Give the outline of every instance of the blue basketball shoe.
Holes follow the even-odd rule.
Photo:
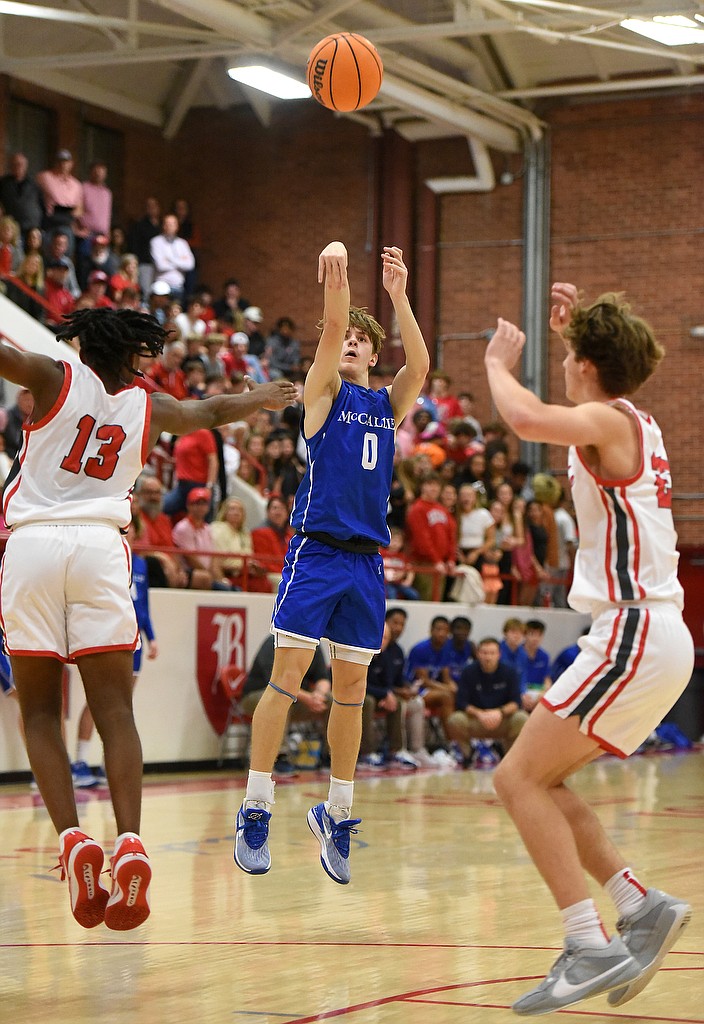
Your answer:
[[[234,861],[244,871],[251,874],[262,874],[268,872],[271,866],[271,859],[268,845],[269,825],[271,814],[264,803],[257,801],[245,801],[237,813],[234,852]]]
[[[320,843],[321,849],[320,860],[325,871],[333,880],[341,884],[348,884],[350,880],[349,856],[350,852],[350,836],[358,831],[355,827],[362,819],[348,819],[338,822],[331,817],[323,803],[319,803],[308,811],[307,820],[309,827]]]

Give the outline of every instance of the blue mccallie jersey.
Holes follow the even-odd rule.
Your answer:
[[[344,381],[323,427],[310,439],[306,438],[308,469],[296,493],[291,523],[296,530],[306,533],[325,532],[340,540],[348,540],[353,537],[365,537],[385,547],[390,540],[386,520],[395,446],[395,421],[387,388],[376,391]]]

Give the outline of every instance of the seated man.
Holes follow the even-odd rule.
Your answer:
[[[135,494],[134,511],[138,514],[143,530],[142,536],[135,546],[147,561],[149,586],[200,589],[211,589],[212,578],[210,571],[191,567],[187,570],[182,560],[170,553],[154,549],[175,547],[171,519],[163,511],[164,488],[158,478],[144,474],[138,478]]]
[[[500,658],[502,663],[515,670],[520,677],[522,662],[524,655],[523,648],[526,627],[523,621],[515,617],[506,618],[502,628],[503,638],[500,643]]]
[[[457,683],[463,669],[475,659],[476,655],[475,645],[469,638],[472,628],[472,621],[465,616],[455,616],[450,623],[451,635],[445,645],[445,651],[449,659],[447,670],[450,678]]]
[[[552,683],[550,675],[550,658],[548,652],[543,649],[540,644],[545,632],[545,624],[538,619],[526,621],[525,626],[525,637],[520,668],[519,681],[521,692],[521,706],[528,712],[532,711],[539,701],[542,695]]]
[[[323,741],[323,751],[327,748],[325,737],[331,702],[331,686],[328,669],[319,645],[303,678],[297,701],[291,705],[288,721],[288,725],[304,722],[315,722],[320,724]],[[274,660],[274,637],[270,633],[261,644],[244,685],[240,707],[244,714],[251,717],[270,681]],[[282,747],[274,767],[274,774],[289,774],[295,770],[288,757],[287,729],[282,740]]]
[[[433,718],[438,718],[443,725],[455,706],[454,696],[456,685],[450,674],[451,657],[446,646],[450,635],[450,624],[447,616],[439,615],[432,618],[429,638],[416,644],[410,650],[404,671],[404,686],[396,691],[401,700],[419,705],[425,715],[426,707]],[[409,736],[409,748],[413,756],[421,763],[425,763],[428,755],[423,738],[419,745],[413,736]],[[406,716],[413,715],[415,709],[409,706],[406,710]],[[444,745],[446,737],[442,736],[439,741]],[[451,763],[448,753],[447,764]],[[437,759],[434,764],[443,763]]]
[[[407,749],[413,739],[404,740],[405,735],[419,737],[418,747],[423,747],[424,711],[421,703],[405,702],[397,696],[396,691],[404,686],[403,674],[405,655],[398,642],[407,621],[407,613],[401,608],[391,608],[386,611],[381,651],[372,657],[367,674],[367,689],[362,711],[362,736],[358,768],[371,767],[380,767],[384,759],[378,751],[374,723],[375,715],[384,714],[389,761],[398,767],[416,768],[420,762]],[[419,722],[411,729],[411,722],[404,712],[410,708]]]
[[[505,752],[510,748],[528,719],[528,714],[520,708],[521,697],[518,677],[513,669],[501,662],[499,642],[495,638],[487,637],[480,641],[477,650],[477,660],[466,667],[461,673],[456,694],[456,711],[446,720],[445,727],[449,738],[458,743],[465,757],[465,762],[469,767],[472,740],[500,741]]]

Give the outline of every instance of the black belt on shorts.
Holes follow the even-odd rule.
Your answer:
[[[359,554],[379,554],[379,544],[369,538],[361,536],[354,536],[346,540],[339,539],[323,531],[318,531],[306,532],[299,530],[295,530],[298,535],[312,539],[336,549]]]

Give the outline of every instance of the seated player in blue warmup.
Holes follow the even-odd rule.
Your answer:
[[[503,638],[500,643],[500,658],[503,663],[516,671],[520,678],[521,667],[523,656],[523,647],[525,636],[525,625],[521,619],[511,617],[505,620],[502,628]]]
[[[476,655],[475,646],[469,638],[472,628],[472,623],[470,619],[464,616],[457,616],[451,620],[450,627],[451,635],[445,645],[445,652],[450,659],[448,669],[450,677],[457,683],[463,669],[474,660]]]
[[[532,711],[545,691],[551,684],[549,654],[540,645],[545,632],[545,624],[538,619],[525,621],[525,637],[518,663],[522,707],[528,712]]]
[[[321,845],[321,864],[331,878],[342,885],[350,881],[349,857],[350,837],[359,821],[351,817],[354,772],[360,744],[367,667],[381,645],[385,606],[383,563],[378,549],[390,541],[386,518],[392,474],[396,428],[417,399],[429,368],[428,351],[406,295],[407,270],[399,247],[385,247],[382,253],[383,284],[393,304],[407,361],[389,387],[376,391],[369,388],[369,370],[378,362],[384,330],[365,310],[350,306],[346,248],[341,242],[331,242],[318,257],[318,281],[324,285],[324,313],[320,341],[305,383],[302,432],[307,448],[307,471],[296,493],[291,522],[296,532],[289,545],[272,619],[276,650],[271,680],[253,716],[250,769],[244,801],[237,815],[234,857],[239,867],[251,874],[266,873],[272,864],[267,841],[275,788],[271,775],[291,702],[296,700],[302,678],[322,637],[330,641],[333,702],[327,729],[332,768],[328,798],[308,811],[308,824]]]

